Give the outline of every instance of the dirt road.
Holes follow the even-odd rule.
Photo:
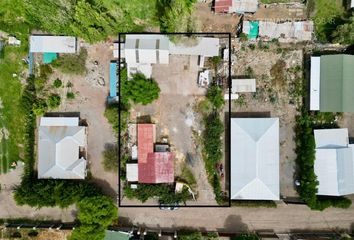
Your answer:
[[[175,211],[165,211],[157,209],[147,208],[120,208],[119,213],[122,224],[131,223],[137,226],[144,226],[152,229],[185,228],[183,227],[195,228],[203,230],[217,230],[221,232],[230,232],[250,230],[273,230],[276,232],[288,232],[292,230],[301,230],[346,229],[351,229],[354,225],[354,206],[346,210],[330,208],[322,212],[309,210],[305,205],[286,205],[284,204],[275,209],[259,208],[186,208]]]

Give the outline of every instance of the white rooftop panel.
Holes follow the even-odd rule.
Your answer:
[[[40,126],[78,126],[79,124],[79,118],[77,117],[41,117],[40,122]]]
[[[266,200],[279,200],[279,119],[275,118],[231,118],[231,199]]]
[[[127,181],[130,182],[137,182],[138,180],[138,164],[136,163],[127,163],[126,165]]]
[[[338,129],[318,129],[314,130],[315,141],[316,143],[316,148],[330,148],[347,147],[349,142],[348,133],[348,129],[346,128],[342,128]]]
[[[30,52],[38,52],[42,53],[46,52],[57,53],[76,53],[77,48],[76,47],[76,39],[75,37],[63,36],[30,36]]]
[[[232,79],[232,92],[235,93],[252,92],[256,92],[256,79]]]
[[[311,57],[311,66],[310,85],[310,110],[316,111],[320,110],[320,57]]]
[[[219,56],[219,49],[220,47],[218,38],[202,37],[199,38],[197,38],[197,43],[193,45],[189,46],[190,45],[176,44],[170,41],[170,54],[191,55],[201,55],[207,57]]]

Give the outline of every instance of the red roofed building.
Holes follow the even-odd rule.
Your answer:
[[[174,171],[173,154],[170,152],[154,152],[154,146],[156,134],[155,124],[138,124],[138,182],[143,183],[170,183],[174,182]]]
[[[229,12],[229,8],[232,7],[232,0],[214,0],[213,3],[213,8],[214,12],[219,13],[227,13]]]

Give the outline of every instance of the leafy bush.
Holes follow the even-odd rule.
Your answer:
[[[86,71],[86,67],[87,51],[85,48],[81,48],[79,54],[66,54],[60,55],[60,57],[52,63],[53,67],[55,67],[62,71],[63,73],[72,74],[83,75]]]
[[[68,100],[69,99],[75,99],[75,94],[72,92],[67,92],[66,96]]]
[[[42,116],[46,111],[47,113],[48,107],[48,105],[45,99],[39,98],[37,98],[36,102],[33,103],[33,113],[37,116]]]
[[[53,85],[55,88],[60,88],[62,85],[62,81],[58,78],[54,80]]]
[[[208,97],[207,98],[216,110],[221,109],[224,104],[224,100],[222,94],[222,90],[218,85],[214,84],[212,84],[208,89],[206,97]]]
[[[128,81],[126,81],[122,87],[123,88],[122,92],[124,93],[124,97],[128,99],[130,99],[135,103],[139,103],[145,105],[151,103],[159,97],[160,89],[156,81],[152,79],[147,79],[143,74],[139,73],[134,75],[132,80]]]
[[[175,193],[175,189],[172,185],[164,184],[139,184],[137,189],[132,189],[128,186],[124,186],[124,194],[127,198],[132,199],[134,198],[139,200],[144,203],[150,198],[157,197],[160,203],[169,204],[176,203],[185,203],[190,197],[188,190],[185,186],[181,193]]]
[[[118,170],[118,145],[116,144],[106,144],[105,147],[105,149],[103,153],[103,159],[104,157],[103,164],[104,168],[106,171],[110,171],[117,172]]]
[[[112,126],[116,134],[118,134],[119,126],[118,105],[109,105],[105,110],[104,116],[105,116],[108,121]]]
[[[235,236],[231,237],[231,240],[257,240],[261,239],[256,235],[254,234],[242,234],[238,236]]]
[[[48,98],[47,103],[48,101],[48,106],[52,109],[54,109],[60,106],[61,101],[61,97],[57,94],[51,94]]]
[[[177,235],[179,240],[203,240],[203,237],[201,233],[202,232],[190,230],[189,231],[185,230],[183,231],[179,231]]]
[[[49,76],[53,73],[53,70],[51,66],[47,64],[43,64],[39,66],[39,70],[40,74],[39,73],[40,78],[47,80]]]

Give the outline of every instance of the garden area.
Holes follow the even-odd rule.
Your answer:
[[[22,72],[25,67],[21,59],[25,56],[25,47],[20,47],[6,46],[4,52],[4,58],[0,60],[0,69],[1,73],[0,82],[0,90],[1,94],[0,101],[0,174],[7,173],[11,167],[14,167],[13,163],[21,160],[23,150],[22,145],[24,141],[24,136],[25,130],[23,126],[24,118],[21,106],[21,101],[22,87],[21,80]]]

